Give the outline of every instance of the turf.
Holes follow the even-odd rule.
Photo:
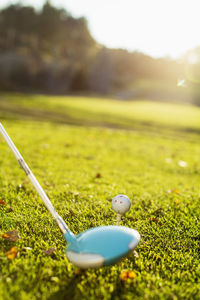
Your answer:
[[[0,95],[0,113],[2,122],[32,170],[49,196],[58,212],[66,221],[72,231],[76,233],[95,226],[111,224],[115,223],[115,215],[111,209],[111,198],[120,192],[130,196],[132,203],[131,209],[123,218],[122,224],[137,229],[143,237],[135,252],[116,265],[95,270],[80,271],[69,262],[65,256],[65,242],[62,235],[29,182],[2,138],[0,138],[0,198],[6,205],[0,204],[0,235],[11,230],[17,230],[20,236],[18,242],[9,242],[0,236],[0,299],[151,299],[199,299],[200,291],[200,250],[199,246],[200,210],[199,176],[200,170],[199,156],[200,152],[199,135],[200,124],[199,119],[200,109],[190,106],[141,102],[133,102],[123,103],[107,99],[72,98],[14,95]],[[14,259],[8,259],[8,250],[17,245],[18,253]],[[134,272],[134,278],[122,278],[123,270],[130,270]],[[43,251],[51,248],[57,249],[50,256]],[[184,167],[180,167],[180,160],[188,164]]]

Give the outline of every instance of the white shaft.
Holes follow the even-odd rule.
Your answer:
[[[63,233],[67,233],[65,232],[69,229],[68,228],[63,219],[58,215],[53,206],[51,202],[44,191],[34,175],[26,163],[14,144],[11,139],[8,135],[1,123],[0,124],[0,132],[10,148],[18,161],[18,162],[23,169],[33,185],[43,201],[49,211],[56,221],[60,228]]]

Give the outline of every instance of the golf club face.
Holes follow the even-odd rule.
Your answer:
[[[113,264],[123,258],[137,246],[140,240],[140,234],[135,230],[127,227],[121,226],[102,226],[100,227],[92,228],[76,236],[76,241],[69,244],[66,249],[66,254],[69,260],[75,265],[81,268],[96,268]],[[63,236],[68,240],[67,234]]]

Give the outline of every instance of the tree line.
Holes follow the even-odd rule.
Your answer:
[[[155,83],[157,80],[162,87],[176,84],[177,79],[183,74],[184,65],[177,61],[164,58],[156,59],[139,52],[131,52],[121,49],[110,49],[98,44],[91,35],[85,18],[74,18],[66,10],[54,7],[47,1],[40,11],[36,11],[32,6],[23,6],[19,4],[8,6],[0,11],[0,89],[3,90],[37,92],[59,94],[64,94],[76,92],[88,92],[100,94],[110,94],[114,93],[123,98],[134,96],[143,96],[144,90],[135,88],[138,82],[146,82],[150,80]],[[151,90],[151,86],[146,85],[145,88]],[[159,88],[157,88],[159,98]]]

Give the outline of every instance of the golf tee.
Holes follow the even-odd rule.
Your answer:
[[[119,214],[117,214],[117,222],[116,222],[118,226],[121,220],[121,215]]]

